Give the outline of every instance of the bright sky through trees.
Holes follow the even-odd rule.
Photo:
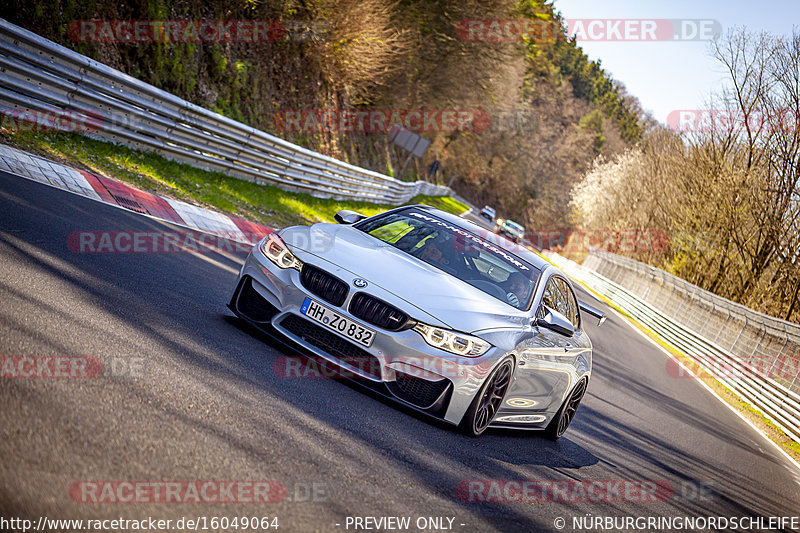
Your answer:
[[[702,109],[710,91],[718,89],[726,78],[724,70],[708,53],[708,42],[701,40],[644,42],[635,40],[617,41],[579,39],[579,44],[591,59],[601,60],[603,68],[615,78],[625,84],[629,92],[640,99],[645,110],[651,111],[656,119],[664,124],[670,111]],[[796,0],[772,0],[758,4],[741,0],[656,0],[652,1],[630,0],[555,0],[555,8],[567,19],[625,19],[712,20],[718,22],[724,32],[731,28],[745,26],[751,31],[767,31],[775,34],[790,35],[793,24],[800,25],[800,3]]]

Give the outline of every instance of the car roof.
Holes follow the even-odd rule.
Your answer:
[[[421,204],[422,205],[404,206],[407,207],[414,207],[428,212],[446,221],[462,228],[475,234],[497,246],[523,259],[538,269],[542,272],[551,264],[539,255],[529,250],[521,245],[516,245],[504,239],[498,239],[496,234],[483,228],[472,222],[455,215],[427,205]]]

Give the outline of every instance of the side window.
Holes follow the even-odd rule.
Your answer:
[[[543,305],[555,310],[558,310],[558,306],[559,292],[556,282],[557,278],[551,277],[548,281],[543,293],[541,301]]]
[[[579,329],[580,325],[580,318],[578,305],[574,294],[567,282],[562,279],[558,279],[559,291],[562,296],[565,311],[558,310],[567,317],[576,329]]]
[[[580,319],[577,301],[572,291],[567,282],[560,278],[556,277],[551,277],[548,281],[543,294],[541,302],[544,305],[560,313],[570,321],[577,330],[580,325]]]
[[[569,309],[569,301],[566,293],[563,288],[563,280],[554,277],[555,282],[558,292],[557,303],[555,309],[565,317],[570,320]]]

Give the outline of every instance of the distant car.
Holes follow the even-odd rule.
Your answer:
[[[486,205],[480,212],[480,215],[485,218],[490,222],[494,222],[496,215],[496,210],[490,206]]]
[[[301,227],[290,227],[271,234],[254,246],[241,271],[229,306],[240,318],[307,353],[320,357],[351,373],[365,385],[412,408],[461,427],[468,435],[477,436],[489,426],[541,430],[555,440],[567,429],[584,394],[591,375],[592,345],[582,325],[581,310],[602,319],[604,314],[577,301],[570,281],[560,270],[529,250],[493,242],[491,233],[456,216],[425,206],[402,207],[368,218],[351,211],[340,211],[335,217],[339,225],[322,223]],[[372,411],[367,404],[343,405],[332,399],[331,408]]]
[[[498,219],[496,232],[507,237],[509,239],[516,243],[517,243],[523,240],[525,235],[525,231],[523,226],[513,221],[509,220]]]

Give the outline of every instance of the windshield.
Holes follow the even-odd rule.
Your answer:
[[[540,272],[537,268],[507,251],[461,227],[446,222],[417,209],[408,209],[365,221],[357,226],[361,230],[423,261],[520,310],[528,309]]]

